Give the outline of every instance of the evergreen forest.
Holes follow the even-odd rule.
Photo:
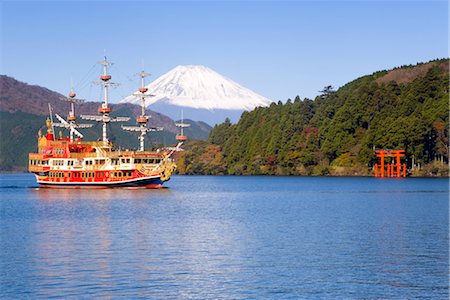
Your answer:
[[[374,149],[406,149],[405,161],[411,175],[424,176],[448,176],[449,88],[449,59],[442,59],[410,66],[404,66],[387,71],[381,71],[357,79],[336,90],[331,86],[326,86],[315,99],[295,97],[284,102],[273,103],[268,107],[260,107],[250,112],[244,112],[237,124],[232,124],[228,119],[213,128],[207,141],[191,141],[186,144],[185,151],[177,156],[178,173],[183,174],[241,175],[345,175],[352,176],[371,175],[373,166],[377,161]]]

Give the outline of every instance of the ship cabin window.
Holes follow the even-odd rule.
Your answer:
[[[46,166],[47,164],[48,166],[49,162],[48,160],[45,160],[41,161],[42,165]]]
[[[142,161],[140,158],[136,158],[135,160],[134,158],[134,163],[137,164],[141,164],[141,160]]]
[[[94,172],[82,172],[81,175],[82,178],[94,178]]]
[[[64,178],[64,173],[62,172],[50,172],[49,175],[49,177],[54,178]]]
[[[57,148],[53,149],[54,154],[64,154],[64,149],[60,148]]]
[[[64,160],[53,160],[52,163],[53,166],[63,166],[64,164]]]
[[[113,172],[111,173],[113,178],[123,177],[122,176],[122,172],[118,171]]]
[[[113,171],[115,172],[111,172],[111,177],[116,178],[127,177],[131,177],[132,175],[132,171]]]
[[[119,159],[117,158],[112,158],[111,160],[111,164],[114,165],[119,165]]]
[[[145,158],[141,159],[135,159],[135,163],[140,164],[156,164],[160,163],[160,159],[158,158]]]
[[[128,164],[130,163],[130,158],[122,158],[121,161],[121,163]]]
[[[160,159],[154,159],[148,158],[150,159],[143,159],[145,165],[146,164],[156,164],[160,163]]]
[[[68,166],[73,166],[74,165],[74,161],[72,160],[68,160],[67,163]]]
[[[86,160],[85,163],[85,165],[93,165],[93,161],[91,160]]]
[[[100,178],[104,178],[105,177],[105,173],[103,172],[97,172],[97,177]]]
[[[104,163],[106,162],[105,159],[97,159],[99,160],[95,160],[95,164],[100,165],[106,164]]]
[[[69,171],[67,174],[68,179],[69,178],[71,178],[71,173]]]

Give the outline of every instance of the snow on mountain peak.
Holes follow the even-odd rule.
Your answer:
[[[258,106],[268,106],[272,101],[258,94],[219,74],[206,66],[198,65],[179,65],[154,81],[147,86],[148,90],[148,94],[155,95],[147,99],[145,104],[150,105],[159,102],[164,102],[171,105],[201,109],[251,110]],[[128,102],[140,104],[140,98],[134,94],[125,98],[120,102]]]

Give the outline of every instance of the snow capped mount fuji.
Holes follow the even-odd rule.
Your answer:
[[[148,90],[147,94],[154,96],[146,99],[146,105],[153,105],[152,108],[166,106],[175,106],[185,108],[214,111],[233,110],[241,112],[245,110],[251,110],[259,106],[266,106],[270,105],[271,101],[242,86],[228,78],[221,75],[207,67],[199,65],[189,65],[185,66],[178,66],[160,77],[147,86]],[[140,100],[136,93],[125,98],[120,102],[128,102],[139,104]],[[160,111],[166,113],[166,111]]]

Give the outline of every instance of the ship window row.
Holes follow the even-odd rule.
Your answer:
[[[52,163],[53,166],[64,166],[64,160],[53,160]]]
[[[76,178],[94,178],[95,174],[94,172],[76,172],[73,177]]]
[[[95,175],[94,174],[96,173],[92,172],[82,172],[81,175],[82,178],[94,178]]]
[[[106,160],[104,159],[98,159],[94,160],[87,160],[85,161],[85,165],[102,165],[106,163]]]
[[[64,149],[58,148],[54,148],[53,151],[54,154],[64,154]]]
[[[63,166],[65,165],[70,166],[74,166],[75,162],[74,160],[52,160],[51,163],[51,165],[56,166]],[[47,165],[48,163],[48,161],[36,161],[30,160],[30,164],[35,165]]]
[[[161,160],[162,159],[157,158],[135,158],[133,162],[136,164],[159,164]],[[114,165],[119,165],[119,161],[123,164],[128,164],[132,162],[133,161],[129,158],[122,158],[119,160],[118,158],[115,158],[111,159],[111,164]]]
[[[39,166],[44,165],[42,166],[48,165],[48,160],[30,160],[29,163],[31,165]]]
[[[98,178],[106,178],[107,176],[108,175],[104,172],[73,172],[73,178],[94,178],[95,176]]]
[[[127,177],[131,177],[132,175],[132,171],[114,171],[116,172],[111,172],[111,177],[116,178]]]
[[[50,172],[49,175],[49,177],[54,178],[64,178],[64,172]]]
[[[160,163],[160,159],[141,159],[137,158],[133,161],[137,164],[158,164]]]

